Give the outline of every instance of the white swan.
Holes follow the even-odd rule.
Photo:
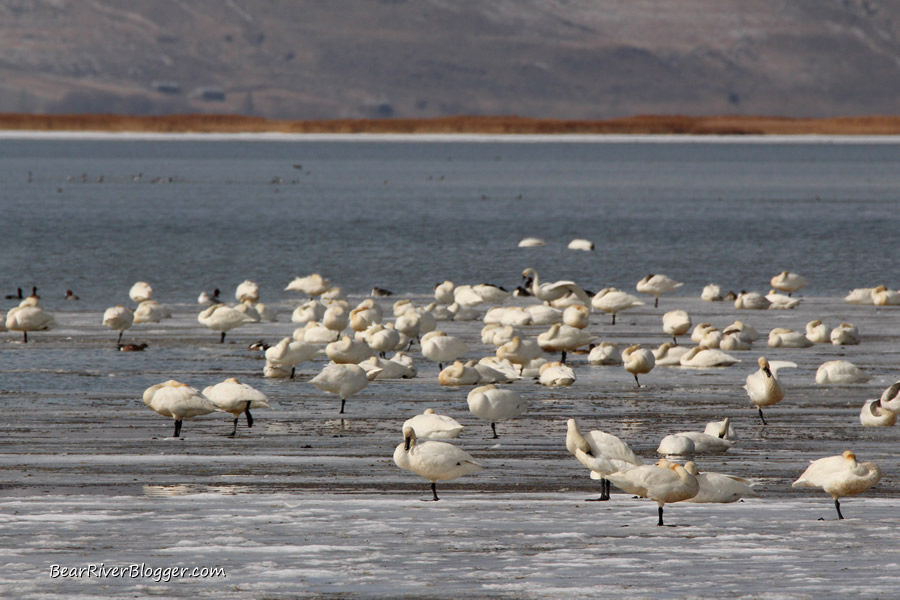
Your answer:
[[[817,384],[849,384],[864,383],[870,380],[870,376],[850,361],[842,360],[832,360],[824,363],[817,368],[815,379]]]
[[[246,384],[240,382],[232,376],[215,385],[204,388],[203,393],[218,410],[230,413],[234,416],[234,426],[230,436],[235,436],[240,414],[245,414],[248,428],[253,426],[254,420],[250,412],[250,408],[270,408],[265,394]]]
[[[293,338],[298,341],[303,341],[314,344],[328,344],[338,340],[341,336],[341,332],[327,327],[317,322],[308,322],[305,326],[296,328],[293,333]]]
[[[439,384],[443,386],[458,386],[477,385],[480,380],[480,373],[473,367],[467,365],[461,361],[457,360],[445,367],[439,372],[438,379]]]
[[[497,421],[509,419],[519,416],[527,409],[528,402],[513,390],[502,388],[490,384],[475,388],[468,393],[467,401],[470,412],[475,416],[490,423],[494,439],[498,438],[495,425]]]
[[[734,305],[736,309],[765,310],[769,308],[771,303],[766,297],[756,292],[742,292],[734,299]]]
[[[237,310],[224,304],[215,304],[200,312],[197,318],[200,323],[212,330],[221,332],[220,343],[223,343],[227,332],[246,323],[254,322],[252,318]]]
[[[612,473],[626,470],[644,463],[628,445],[616,436],[600,430],[592,430],[585,435],[581,434],[575,419],[567,419],[566,447],[582,464],[591,470],[593,478],[599,478],[601,483],[601,496],[597,501],[605,501],[609,500],[610,483],[606,476]]]
[[[796,299],[786,295],[777,293],[773,288],[765,297],[770,303],[769,310],[783,310],[792,309],[799,305],[802,299]]]
[[[134,311],[121,305],[117,305],[106,309],[103,316],[103,325],[114,331],[118,331],[117,345],[121,343],[122,336],[125,330],[131,327],[134,321]]]
[[[440,304],[448,305],[454,302],[454,293],[453,295],[454,286],[453,282],[446,280],[434,286],[434,296],[437,303]]]
[[[880,398],[881,403],[883,407],[894,412],[900,412],[900,380],[885,389]]]
[[[396,447],[393,457],[395,464],[399,467],[410,471],[430,481],[434,502],[439,500],[436,490],[436,481],[448,481],[484,469],[483,465],[466,452],[447,442],[431,440],[418,443],[415,430],[411,427],[403,427],[404,442]]]
[[[524,307],[531,317],[530,325],[535,325],[544,326],[562,323],[563,316],[563,310],[543,304],[536,304]]]
[[[677,345],[677,336],[685,334],[691,327],[692,323],[689,314],[683,310],[674,310],[663,314],[662,321],[663,332],[668,335],[672,336],[673,343]]]
[[[590,350],[588,357],[588,363],[592,365],[607,366],[615,366],[622,365],[623,361],[621,353],[616,344],[608,342],[601,342]]]
[[[685,463],[685,469],[697,478],[700,488],[697,494],[684,501],[690,503],[729,503],[736,502],[743,497],[757,495],[751,487],[752,481],[731,475],[713,472],[700,472],[693,461]]]
[[[295,308],[291,315],[291,322],[300,325],[304,325],[309,322],[314,321],[322,321],[327,309],[325,305],[313,299]]]
[[[413,428],[417,439],[449,439],[458,437],[465,427],[449,416],[436,414],[433,409],[427,408],[423,414],[417,415],[405,421],[402,428],[404,430],[409,427]]]
[[[258,284],[250,280],[246,280],[237,286],[235,294],[236,300],[240,303],[248,302],[255,303],[259,301],[259,288]]]
[[[483,344],[490,345],[496,347],[500,346],[510,341],[515,337],[522,337],[522,331],[517,327],[510,325],[501,325],[498,323],[488,323],[481,329],[481,339]]]
[[[542,247],[546,245],[546,243],[543,239],[535,237],[526,237],[521,239],[518,243],[518,247]]]
[[[577,380],[574,372],[571,368],[564,364],[559,362],[546,362],[539,367],[539,384],[550,387],[559,387],[570,386]]]
[[[167,307],[152,299],[141,302],[134,311],[133,316],[133,321],[135,324],[148,323],[157,323],[166,318],[171,318],[171,313]]]
[[[726,367],[741,361],[726,353],[717,349],[709,349],[702,346],[696,346],[691,348],[680,358],[679,363],[682,367],[701,368],[705,368]]]
[[[480,283],[472,286],[472,290],[480,297],[482,298],[483,302],[494,304],[499,304],[505,301],[510,296],[510,292],[501,286],[489,283]]]
[[[733,441],[737,439],[736,433],[732,425],[730,417],[727,417],[720,421],[716,421],[708,422],[705,427],[704,432],[705,433],[712,436]]]
[[[657,453],[667,455],[723,454],[729,450],[734,442],[726,439],[703,432],[687,431],[665,436],[657,448]]]
[[[612,323],[614,326],[617,313],[631,308],[645,305],[638,298],[632,295],[621,291],[613,287],[601,289],[592,299],[590,303],[593,308],[600,310],[608,314],[612,314]]]
[[[718,348],[723,351],[746,351],[752,349],[752,343],[748,338],[745,333],[734,329],[727,329],[722,332],[721,340],[719,341]]]
[[[328,329],[338,332],[342,332],[349,325],[349,315],[350,311],[349,306],[344,303],[338,302],[333,302],[327,307],[320,321],[322,326]]]
[[[639,382],[638,375],[649,373],[655,366],[655,357],[652,351],[643,348],[636,344],[629,347],[622,351],[623,366],[626,371],[633,375],[636,382],[637,387],[641,387]]]
[[[770,283],[772,287],[779,291],[786,292],[789,296],[794,292],[808,285],[808,280],[799,274],[787,271],[783,271],[771,278]]]
[[[142,281],[138,281],[129,289],[129,296],[134,302],[139,303],[153,298],[153,289],[151,285]]]
[[[880,285],[872,290],[872,301],[875,306],[893,306],[900,305],[900,292],[887,289],[885,285]]]
[[[881,399],[866,400],[860,412],[860,421],[863,426],[892,426],[896,423],[897,415],[894,411],[888,409],[883,406]]]
[[[881,479],[881,470],[875,463],[871,462],[858,463],[855,455],[851,450],[845,450],[841,455],[823,458],[813,461],[800,477],[791,485],[795,487],[821,488],[833,498],[839,519],[843,519],[840,508],[839,498],[859,494],[874,486]]]
[[[318,273],[314,273],[305,277],[297,277],[286,286],[285,291],[298,291],[312,297],[321,295],[332,287],[331,282]]]
[[[416,376],[417,372],[415,367],[393,359],[383,359],[376,356],[373,356],[368,359],[358,363],[367,373],[377,369],[378,371],[375,376],[375,380],[392,379],[411,379]]]
[[[654,465],[641,465],[623,472],[612,473],[607,477],[612,484],[629,493],[655,500],[658,505],[658,526],[663,526],[663,508],[665,504],[686,500],[696,495],[700,488],[696,477],[690,473],[682,466],[673,462],[662,459]]]
[[[443,364],[455,360],[459,358],[469,351],[468,345],[460,339],[454,336],[450,336],[439,330],[435,330],[423,336],[421,340],[421,348],[423,356],[430,361],[438,363],[439,369],[443,371]]]
[[[588,327],[590,319],[590,309],[584,305],[577,304],[577,305],[568,306],[563,310],[562,319],[564,324],[579,329],[584,329]]]
[[[535,340],[516,336],[513,339],[497,347],[496,353],[496,357],[501,360],[505,359],[514,364],[518,365],[522,368],[533,360],[541,357],[542,352],[538,344]]]
[[[383,313],[379,306],[371,298],[367,298],[360,303],[357,307],[350,311],[350,327],[356,332],[364,331],[374,324],[380,324],[383,319]]]
[[[409,343],[409,339],[393,328],[393,324],[389,323],[385,325],[378,324],[370,326],[365,332],[365,343],[377,354],[382,358],[386,358],[386,352],[399,350],[406,347]]]
[[[345,403],[347,398],[367,387],[370,375],[374,378],[378,374],[367,371],[355,364],[341,364],[329,363],[309,382],[320,390],[338,395],[341,399],[340,415],[344,413]]]
[[[768,337],[768,346],[771,348],[804,348],[812,346],[813,342],[809,340],[804,332],[797,332],[787,328],[778,327],[771,330]]]
[[[830,339],[831,329],[819,319],[808,322],[806,325],[806,336],[808,340],[814,344],[819,343],[829,343]]]
[[[23,334],[23,343],[28,343],[27,333],[30,331],[40,331],[47,330],[55,326],[55,321],[52,315],[39,306],[36,299],[31,304],[28,297],[20,305],[12,308],[7,313],[5,323],[6,329],[10,331],[21,331]]]
[[[528,326],[532,324],[532,314],[524,307],[514,306],[512,307],[495,307],[488,310],[485,314],[483,320],[485,324],[491,324],[510,325],[516,327]]]
[[[861,341],[860,335],[857,327],[849,323],[843,322],[832,330],[830,336],[831,343],[834,345],[858,345]]]
[[[567,248],[571,250],[588,251],[593,251],[595,247],[594,243],[589,240],[581,238],[575,238],[569,242]]]
[[[584,330],[558,323],[553,325],[546,331],[537,336],[537,343],[544,352],[552,353],[561,352],[560,362],[565,364],[566,354],[573,351],[579,347],[587,345],[594,341],[595,337]]]
[[[848,293],[848,295],[844,297],[844,301],[851,304],[860,305],[874,305],[873,295],[872,293],[874,288],[855,288]]]
[[[325,348],[325,353],[331,361],[337,364],[357,364],[375,355],[367,343],[353,340],[345,334],[341,339],[327,344]]]
[[[302,341],[297,341],[290,337],[285,337],[276,344],[265,350],[265,357],[267,366],[279,367],[290,372],[290,377],[293,379],[297,365],[303,362],[312,360],[320,354],[320,348],[313,344]]]
[[[151,386],[143,392],[143,403],[162,416],[174,418],[175,426],[173,437],[179,437],[184,419],[190,419],[217,411],[217,407],[207,398],[194,388],[175,380],[170,380]]]
[[[582,304],[589,305],[590,299],[583,289],[573,281],[567,280],[561,280],[549,283],[540,283],[538,274],[536,270],[532,268],[525,268],[522,273],[523,278],[527,280],[531,279],[531,285],[529,291],[537,298],[543,302],[548,303],[558,300],[570,295],[574,295]]]
[[[688,347],[675,345],[671,342],[664,342],[653,351],[655,362],[655,366],[680,366],[680,359],[691,349]]]
[[[784,398],[784,389],[777,375],[780,368],[797,368],[797,364],[790,361],[774,361],[770,362],[764,357],[758,357],[759,370],[747,376],[744,388],[753,404],[758,408],[758,412],[763,424],[767,424],[762,411],[762,407],[775,405]]]
[[[723,299],[721,292],[721,288],[719,285],[710,283],[704,287],[701,293],[701,299],[705,301],[722,301]]]
[[[676,290],[683,286],[683,282],[678,282],[663,274],[649,274],[640,280],[636,285],[637,292],[638,291],[655,297],[654,307],[658,307],[658,303],[660,295]]]

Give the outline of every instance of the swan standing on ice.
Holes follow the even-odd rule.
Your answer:
[[[684,285],[682,282],[677,282],[665,275],[661,274],[649,274],[640,280],[636,285],[637,292],[638,291],[655,297],[654,308],[658,307],[658,303],[660,295],[676,290]]]
[[[770,362],[764,357],[758,357],[759,370],[747,376],[745,388],[752,403],[757,406],[759,415],[764,426],[767,424],[762,411],[762,407],[776,404],[784,398],[784,389],[777,375],[779,369],[787,367],[797,368],[797,364],[790,361],[774,361]]]
[[[581,434],[575,419],[568,419],[567,424],[566,447],[583,465],[590,469],[592,478],[599,478],[601,485],[601,497],[596,501],[606,501],[610,499],[610,483],[606,476],[612,473],[627,470],[633,466],[643,465],[643,461],[638,457],[628,445],[616,436],[599,430],[592,430],[585,435]]]
[[[876,485],[881,477],[881,470],[875,463],[871,462],[858,463],[855,455],[851,450],[845,450],[841,455],[823,458],[813,461],[800,477],[791,486],[796,487],[820,488],[832,496],[839,519],[843,519],[840,508],[839,497],[857,495]]]
[[[567,352],[574,351],[577,347],[588,345],[595,339],[594,336],[581,329],[557,323],[553,325],[546,331],[538,335],[537,340],[540,347],[543,351],[548,353],[561,352],[560,362],[565,364],[566,356]]]
[[[212,330],[221,332],[220,343],[224,343],[226,333],[232,329],[253,321],[252,318],[237,310],[224,304],[215,304],[200,312],[198,316],[198,321],[205,326]]]
[[[162,416],[174,418],[175,426],[173,437],[179,437],[184,419],[188,419],[218,411],[218,409],[211,401],[194,388],[175,380],[170,380],[154,385],[146,389],[143,394],[143,403]]]
[[[23,332],[23,343],[28,343],[27,335],[28,331],[38,331],[47,330],[56,325],[53,317],[40,306],[36,298],[32,296],[24,299],[20,305],[12,308],[7,312],[5,323],[6,328],[10,331],[19,331]]]
[[[771,287],[779,291],[786,292],[790,298],[792,293],[808,285],[808,280],[799,274],[787,271],[783,271],[770,280]]]
[[[643,348],[638,345],[632,345],[621,352],[625,370],[633,375],[635,379],[637,387],[641,387],[638,378],[638,374],[648,374],[655,366],[655,357],[652,351]]]
[[[692,324],[689,314],[683,310],[674,310],[668,312],[663,315],[662,320],[663,332],[672,336],[673,342],[677,346],[677,336],[685,334],[690,329]]]
[[[429,408],[422,414],[413,417],[404,422],[402,430],[404,430],[408,427],[413,428],[416,435],[417,439],[448,439],[458,437],[465,427],[449,416],[436,414],[433,409]]]
[[[549,283],[540,283],[538,274],[536,270],[532,268],[526,268],[522,273],[522,277],[526,280],[531,280],[531,286],[529,290],[534,296],[543,302],[549,304],[554,301],[570,295],[574,295],[585,305],[589,304],[590,299],[584,290],[573,281],[567,280],[561,280]]]
[[[679,464],[662,459],[654,465],[641,465],[623,472],[612,473],[608,477],[612,484],[629,493],[655,500],[658,505],[658,526],[663,526],[663,508],[665,504],[686,500],[695,496],[699,493],[700,487],[697,478]]]
[[[320,390],[339,395],[341,400],[340,414],[344,414],[345,402],[348,397],[367,387],[370,375],[374,378],[381,369],[375,369],[376,373],[368,372],[355,364],[336,364],[332,363],[325,366],[322,371],[308,382]]]
[[[297,277],[286,286],[285,291],[297,291],[306,294],[311,297],[318,296],[329,290],[332,286],[331,282],[317,273],[303,277]]]
[[[317,356],[320,351],[318,346],[306,342],[294,340],[292,337],[285,337],[281,341],[265,350],[266,367],[275,367],[285,371],[289,369],[290,373],[289,377],[294,379],[296,366],[303,362],[311,360]]]
[[[456,337],[446,335],[443,331],[435,330],[423,336],[421,340],[421,348],[423,356],[430,361],[438,363],[439,370],[443,370],[443,364],[458,359],[469,350],[468,346],[460,339]]]
[[[229,436],[235,436],[240,414],[245,414],[248,428],[253,426],[254,421],[250,411],[251,408],[270,408],[265,394],[246,384],[242,383],[232,376],[215,385],[204,388],[203,393],[218,410],[230,413],[234,416],[234,427]]]
[[[404,442],[397,446],[393,456],[395,464],[399,467],[410,471],[430,481],[434,502],[439,500],[436,490],[436,481],[448,481],[484,469],[483,465],[466,452],[449,443],[433,440],[421,442],[417,441],[415,430],[411,427],[403,427]]]
[[[521,415],[527,408],[528,402],[512,390],[500,388],[492,384],[475,388],[468,393],[467,400],[470,412],[475,416],[490,423],[494,439],[498,439],[495,425],[496,421],[510,419]]]
[[[613,287],[601,289],[592,299],[590,303],[593,308],[600,310],[608,314],[612,314],[612,325],[615,325],[616,313],[638,306],[643,306],[644,302],[640,301],[637,297],[621,291]]]
[[[107,308],[103,316],[103,325],[114,331],[118,331],[117,345],[121,343],[122,336],[125,330],[131,327],[134,321],[134,311],[121,305],[116,306]]]

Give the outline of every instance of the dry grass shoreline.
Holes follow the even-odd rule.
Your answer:
[[[197,114],[153,116],[94,115],[88,114],[66,115],[40,115],[5,113],[0,115],[0,130],[15,131],[66,131],[192,133],[316,133],[491,134],[606,134],[733,135],[900,135],[900,116],[874,116],[815,119],[756,116],[721,116],[645,115],[605,120],[571,120],[539,119],[510,116],[457,116],[426,119],[347,119],[325,120],[278,120],[236,115],[213,115]]]

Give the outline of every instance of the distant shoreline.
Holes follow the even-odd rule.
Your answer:
[[[900,136],[900,116],[878,116],[807,119],[758,116],[712,116],[652,115],[603,120],[570,120],[538,119],[509,116],[461,116],[418,119],[277,120],[236,115],[179,115],[157,116],[84,115],[41,115],[4,113],[0,117],[0,132],[86,132],[175,134],[182,133],[247,134],[271,133],[290,134],[424,134],[441,135],[462,134],[485,135],[634,135],[713,136]]]

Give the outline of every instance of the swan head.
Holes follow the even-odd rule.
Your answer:
[[[759,368],[769,377],[773,377],[767,359],[764,357],[758,357],[758,362]]]
[[[536,276],[536,271],[532,268],[527,268],[522,271],[522,277],[527,279],[527,278],[531,277],[533,278],[535,274]]]
[[[856,461],[856,457],[854,453],[850,450],[845,450],[845,451],[841,453],[844,458],[849,460]]]
[[[403,428],[404,441],[405,445],[404,447],[406,451],[409,451],[412,446],[415,445],[416,436],[414,428],[409,426]]]
[[[696,476],[700,473],[694,461],[689,461],[684,464],[685,470],[692,475]]]

